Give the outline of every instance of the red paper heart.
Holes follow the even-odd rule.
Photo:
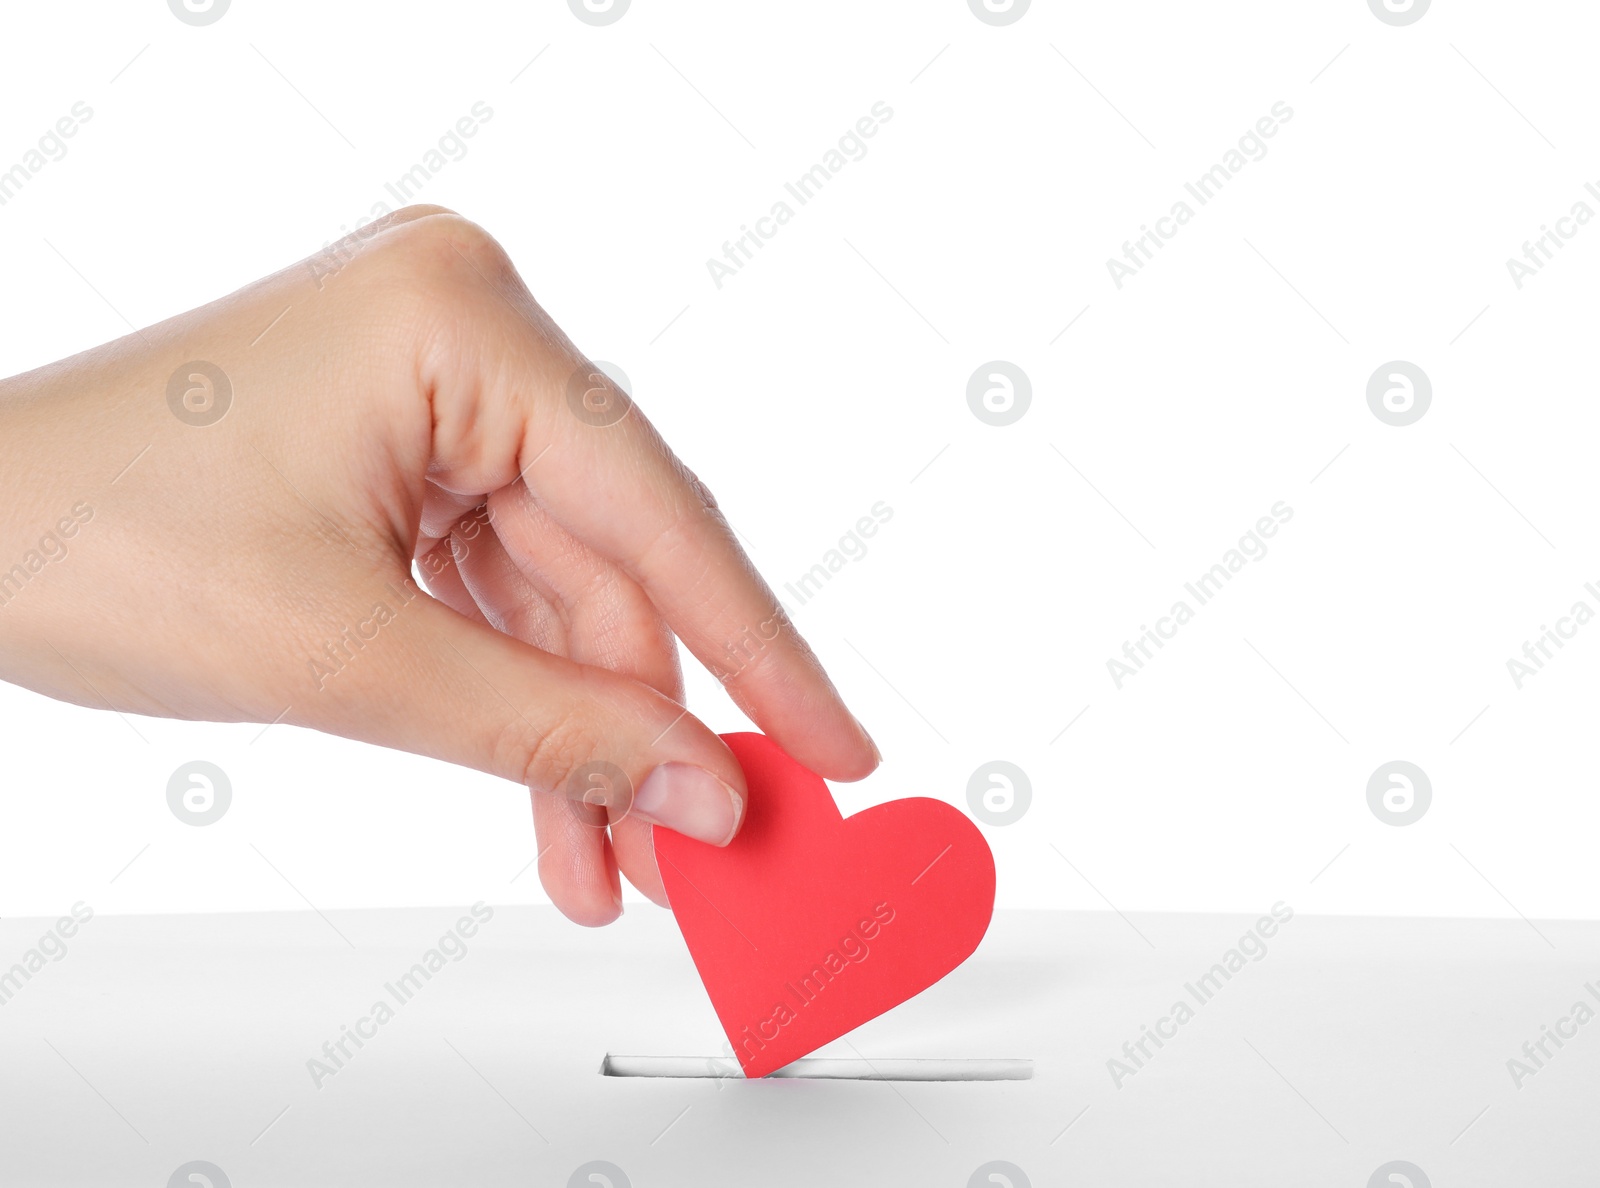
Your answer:
[[[843,818],[822,779],[793,760],[762,734],[740,733],[723,736],[745,772],[750,798],[740,835],[723,849],[662,829],[653,831],[658,864],[673,911],[719,1019],[747,1077],[763,1076],[824,1045],[929,987],[965,960],[983,938],[992,914],[996,878],[992,856],[980,831],[961,811],[930,798],[900,799]]]

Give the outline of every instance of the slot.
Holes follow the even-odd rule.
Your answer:
[[[797,1079],[928,1082],[1012,1081],[1032,1079],[1033,1066],[1030,1059],[941,1059],[919,1058],[852,1059],[805,1057],[759,1079]],[[735,1059],[720,1057],[673,1057],[607,1054],[601,1064],[602,1075],[614,1077],[692,1079],[746,1079]]]

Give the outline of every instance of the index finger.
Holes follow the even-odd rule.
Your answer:
[[[747,716],[796,760],[826,778],[861,779],[879,763],[878,749],[844,704],[828,676],[740,545],[704,485],[684,466],[629,397],[577,350],[530,294],[497,244],[480,229],[455,216],[431,216],[396,232],[424,249],[434,283],[450,287],[418,374],[433,406],[431,478],[446,490],[486,493],[522,480],[534,498],[559,525],[637,583],[679,639],[720,681]]]
[[[802,764],[828,778],[851,780],[866,776],[880,761],[875,743],[845,705],[823,667],[741,545],[711,492],[678,458],[627,394],[585,359],[578,364],[565,394],[565,419],[540,446],[584,459],[584,465],[534,466],[525,477],[533,497],[568,530],[614,562],[641,586],[666,622],[752,721]],[[536,455],[520,460],[525,468]]]

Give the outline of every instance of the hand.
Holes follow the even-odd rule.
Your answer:
[[[621,913],[619,870],[658,904],[666,901],[652,852],[651,822],[724,845],[742,821],[745,780],[723,742],[686,710],[674,634],[723,681],[734,701],[793,757],[830,779],[860,779],[877,765],[877,752],[740,548],[711,496],[624,395],[598,374],[534,301],[501,248],[478,226],[435,207],[399,211],[311,260],[124,339],[0,384],[0,677],[76,704],[185,719],[291,723],[468,765],[530,787],[542,883],[561,910],[581,924],[605,924]],[[609,834],[568,798],[592,787],[606,794]],[[415,561],[428,591],[411,581]]]

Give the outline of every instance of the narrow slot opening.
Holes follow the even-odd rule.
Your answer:
[[[1032,1079],[1033,1061],[1024,1059],[856,1059],[805,1057],[769,1074],[766,1079],[799,1079],[932,1082],[1016,1081]],[[607,1054],[602,1062],[601,1074],[613,1077],[698,1079],[746,1079],[736,1060],[722,1057],[674,1057]]]

